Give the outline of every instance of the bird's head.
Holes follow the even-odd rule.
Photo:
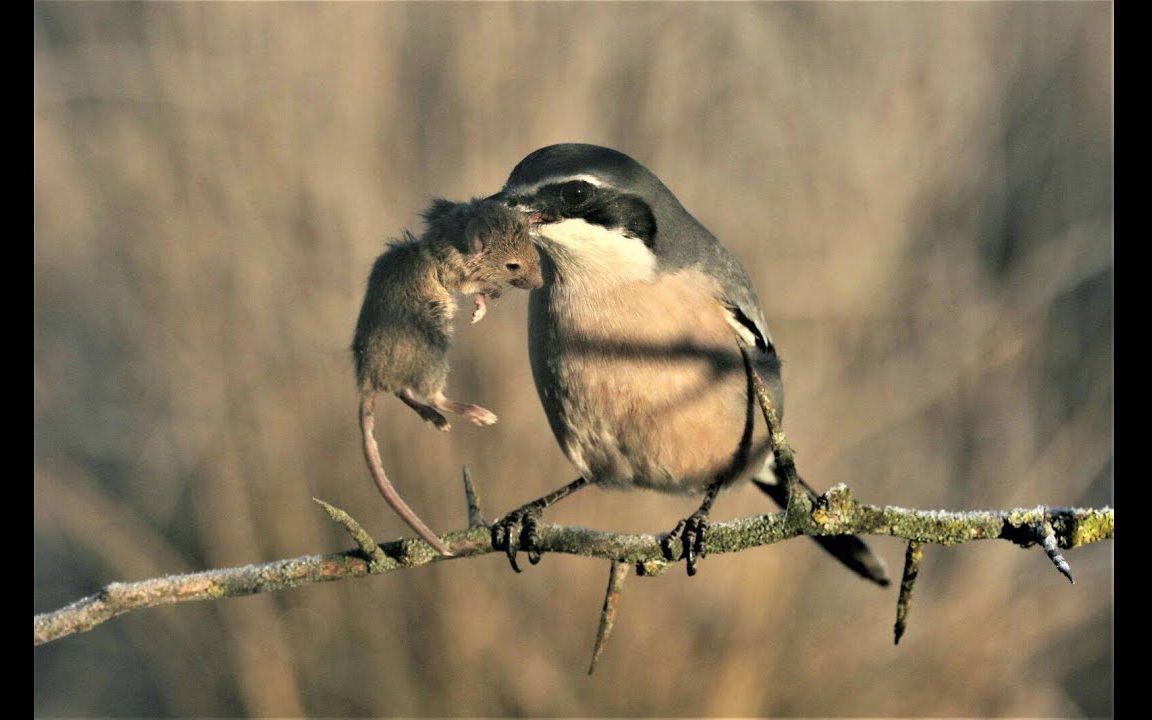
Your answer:
[[[676,201],[653,174],[629,156],[608,148],[582,144],[564,144],[541,148],[523,159],[512,172],[503,190],[494,197],[527,215],[534,236],[551,261],[561,282],[568,279],[603,284],[651,279],[657,273],[660,233],[657,215],[663,195]]]

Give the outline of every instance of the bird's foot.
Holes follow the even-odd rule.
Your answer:
[[[666,559],[670,560],[685,559],[686,563],[687,575],[692,576],[696,574],[696,561],[706,556],[705,538],[709,524],[706,513],[698,512],[678,522],[674,529],[661,539],[661,548]],[[679,558],[675,555],[675,546],[677,541],[681,541],[681,552]]]
[[[540,560],[538,525],[544,506],[537,500],[509,513],[491,526],[492,547],[496,550],[504,550],[512,567],[517,573],[521,572],[516,560],[519,549],[525,551],[531,564],[536,565]]]
[[[517,552],[522,549],[527,553],[531,564],[537,564],[540,560],[540,552],[538,532],[540,518],[544,510],[577,490],[590,484],[586,477],[580,477],[548,494],[513,511],[491,526],[491,541],[494,549],[505,551],[512,567],[516,572],[520,572],[516,559]]]

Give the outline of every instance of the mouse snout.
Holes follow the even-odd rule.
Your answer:
[[[510,284],[517,288],[527,290],[537,289],[543,286],[543,280],[538,270],[534,276],[529,276],[519,277],[511,280]]]
[[[515,287],[527,290],[536,289],[543,286],[543,280],[541,270],[538,262],[531,262],[525,264],[522,268],[522,272],[510,282]]]
[[[530,247],[525,251],[517,253],[506,258],[503,264],[504,275],[503,282],[513,287],[526,290],[536,289],[543,286],[543,278],[538,254],[534,247]]]

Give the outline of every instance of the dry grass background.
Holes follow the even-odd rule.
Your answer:
[[[358,452],[353,377],[347,348],[371,259],[437,194],[459,198],[496,191],[519,158],[541,145],[574,139],[616,146],[647,164],[748,267],[785,360],[789,431],[805,476],[820,488],[845,480],[867,501],[952,509],[1111,502],[1113,470],[1113,160],[1111,3],[415,4],[41,3],[34,7],[34,259],[35,611],[56,607],[109,581],[342,549],[350,544],[309,500],[314,494],[354,511],[383,540],[407,533],[374,492]],[[585,676],[607,565],[558,555],[516,577],[497,555],[378,578],[238,600],[144,611],[35,651],[34,701],[39,715],[641,716],[654,715],[1106,716],[1112,714],[1112,545],[1072,552],[1073,588],[1040,553],[994,544],[928,552],[908,635],[898,649],[890,644],[895,596],[854,579],[803,540],[740,554],[709,557],[694,580],[678,572],[629,582],[618,628],[595,677]],[[465,524],[459,467],[471,463],[492,517],[571,479],[532,390],[525,349],[525,293],[503,298],[480,327],[461,327],[450,388],[500,413],[499,426],[434,434],[398,403],[385,401],[378,431],[387,465],[409,502],[437,530]],[[610,529],[664,531],[691,509],[693,500],[590,490],[559,506],[551,520]],[[722,496],[715,517],[756,514],[770,507],[753,488]],[[902,546],[880,538],[875,545],[898,568]]]

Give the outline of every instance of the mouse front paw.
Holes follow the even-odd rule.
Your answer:
[[[476,324],[486,315],[487,309],[485,294],[476,294],[474,300],[475,308],[471,316],[471,324]]]

